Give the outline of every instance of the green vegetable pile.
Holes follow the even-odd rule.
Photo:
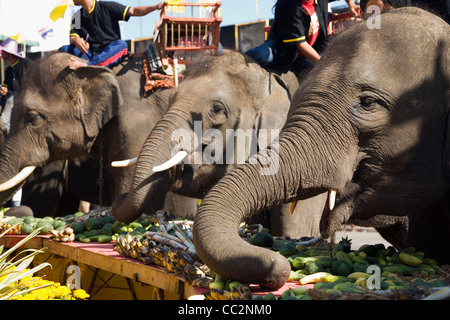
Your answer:
[[[262,296],[253,295],[253,299],[310,299],[314,298],[327,299],[338,296],[342,298],[342,294],[364,295],[368,297],[376,292],[388,292],[402,291],[406,293],[403,297],[411,297],[411,292],[429,294],[433,288],[449,287],[449,274],[439,267],[434,259],[425,256],[425,254],[411,247],[398,251],[392,246],[387,247],[383,244],[366,244],[355,250],[351,250],[351,239],[343,239],[336,245],[324,242],[314,246],[305,246],[293,241],[278,239],[269,240],[266,232],[264,236],[254,234],[248,241],[255,244],[254,238],[258,244],[263,237],[265,245],[272,243],[270,248],[286,257],[291,265],[291,273],[288,281],[298,283],[300,287],[285,290],[278,298],[272,292]]]
[[[10,232],[9,234],[29,234],[41,227],[39,234],[45,235],[50,234],[54,235],[57,232],[63,232],[68,227],[72,229],[75,236],[74,240],[86,243],[93,242],[107,243],[115,240],[120,235],[125,235],[129,233],[133,236],[143,237],[143,234],[147,231],[157,231],[158,227],[152,222],[150,217],[142,216],[138,219],[128,224],[122,223],[116,220],[111,214],[109,209],[101,211],[86,213],[79,212],[60,217],[53,218],[49,216],[40,218],[30,216],[24,217],[5,216],[0,219],[0,226],[8,227],[15,226],[14,233]]]

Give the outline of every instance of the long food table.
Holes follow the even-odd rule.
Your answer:
[[[91,293],[93,284],[96,280],[99,269],[112,275],[107,280],[99,279],[104,282],[102,286],[108,286],[107,282],[114,275],[126,278],[127,284],[133,299],[138,299],[131,282],[144,284],[155,288],[154,293],[145,299],[178,299],[182,300],[197,295],[204,293],[207,289],[198,288],[190,285],[182,276],[168,272],[161,267],[156,265],[147,265],[136,259],[128,258],[121,256],[114,248],[113,242],[107,243],[101,243],[95,242],[89,243],[77,242],[61,242],[53,240],[47,235],[37,235],[24,244],[21,248],[27,248],[38,249],[45,248],[46,253],[57,257],[66,259],[64,267],[61,271],[59,277],[65,280],[67,276],[65,268],[69,265],[76,265],[81,264],[85,265],[93,272],[94,276],[87,291]],[[0,245],[10,248],[27,236],[25,235],[5,235],[0,240]],[[289,288],[298,286],[298,283],[288,282],[284,286],[277,290],[271,292],[278,296]],[[265,295],[268,291],[256,285],[250,285],[252,294]],[[106,299],[110,299],[107,295]]]
[[[38,235],[23,245],[22,248],[31,248],[35,249],[46,248],[45,251],[53,255],[66,258],[77,264],[84,264],[94,269],[99,269],[134,280],[134,281],[156,287],[159,291],[158,298],[164,298],[164,292],[168,292],[176,295],[181,299],[186,299],[193,295],[197,295],[205,290],[192,286],[182,277],[173,273],[168,273],[160,267],[155,265],[146,265],[138,260],[124,257],[114,250],[113,243],[105,243],[59,242],[51,239],[47,236]],[[7,235],[0,238],[0,245],[4,245],[7,248],[13,246],[25,237],[24,235]]]

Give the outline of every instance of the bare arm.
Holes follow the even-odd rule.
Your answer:
[[[83,39],[78,36],[70,36],[70,44],[75,45],[82,53],[87,54],[89,49],[89,43]]]
[[[151,6],[145,6],[131,7],[129,10],[130,17],[131,16],[144,16],[156,10],[160,10],[163,8],[164,4],[164,2],[159,3],[159,4]]]
[[[314,48],[305,41],[298,44],[297,45],[298,50],[307,58],[314,63],[316,63],[320,58],[320,56]]]
[[[349,9],[353,16],[359,16],[360,6],[356,5],[354,1],[355,0],[346,0],[347,3],[349,7]]]

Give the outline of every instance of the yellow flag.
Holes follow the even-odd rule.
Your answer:
[[[51,12],[49,16],[51,20],[55,22],[60,18],[64,18],[64,15],[66,10],[68,6],[70,6],[74,5],[73,0],[62,0]]]
[[[179,6],[177,5],[181,2],[186,2],[183,0],[165,0],[165,1],[167,4],[168,5],[166,10],[168,11],[181,13],[185,11],[185,7],[183,6]]]
[[[13,39],[19,44],[25,43],[25,36],[24,31],[21,31],[15,35],[11,37]]]

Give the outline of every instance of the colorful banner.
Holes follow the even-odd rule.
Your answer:
[[[55,22],[60,18],[64,18],[65,12],[68,6],[72,6],[74,5],[73,0],[62,0],[51,12],[49,16],[51,20]]]

